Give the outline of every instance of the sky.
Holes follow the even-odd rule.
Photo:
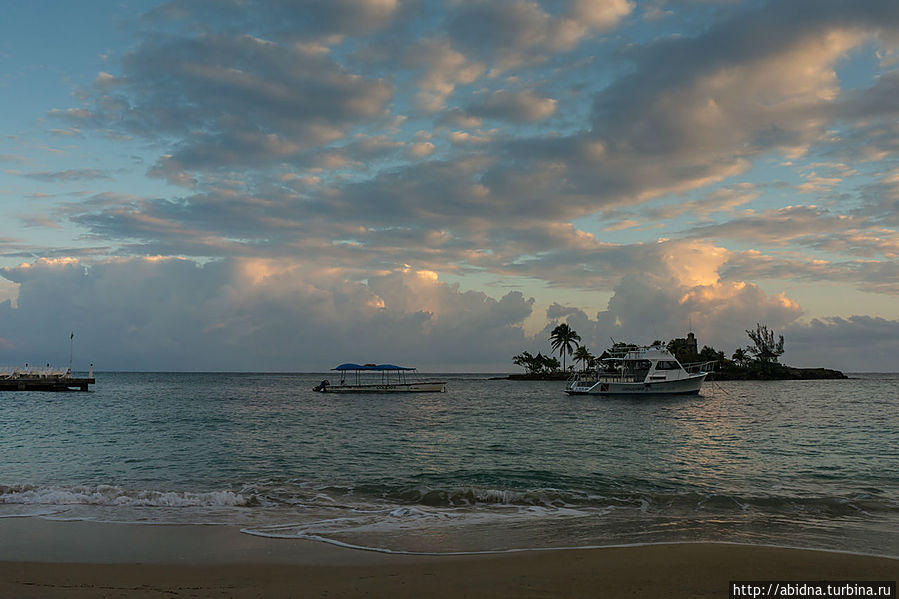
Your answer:
[[[749,342],[745,331],[761,322],[786,337],[784,363],[856,371],[899,371],[899,4],[893,0],[645,0],[167,0],[112,0],[83,3],[46,0],[5,6],[0,36],[0,365],[67,363],[73,331],[75,369],[223,371],[324,371],[341,362],[390,362],[443,372],[513,372],[512,355],[549,350],[549,331],[566,321],[595,354],[615,340],[648,343],[696,333],[700,343],[730,353]]]

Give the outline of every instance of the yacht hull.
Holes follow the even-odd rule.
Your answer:
[[[708,373],[702,373],[697,375],[675,380],[652,382],[627,382],[605,381],[601,380],[589,385],[576,385],[566,388],[565,392],[571,395],[600,395],[607,396],[630,395],[677,395],[698,394]]]

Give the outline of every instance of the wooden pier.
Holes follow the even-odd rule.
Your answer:
[[[95,378],[75,378],[63,376],[19,376],[4,378],[0,377],[0,391],[68,391],[73,390],[88,391],[90,385],[95,383]]]

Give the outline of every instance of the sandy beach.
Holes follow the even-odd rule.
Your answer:
[[[899,560],[842,553],[722,544],[675,544],[576,550],[543,551],[461,556],[408,556],[353,550],[310,541],[268,539],[248,536],[229,526],[157,526],[51,521],[25,518],[0,520],[0,597],[32,598],[155,597],[535,597],[727,597],[729,580],[895,580],[899,574]]]

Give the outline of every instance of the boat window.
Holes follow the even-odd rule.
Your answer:
[[[648,360],[624,360],[624,376],[633,376],[635,380],[640,381],[644,380],[651,367],[651,362]]]
[[[680,370],[680,365],[675,361],[659,361],[656,365],[656,370]]]

